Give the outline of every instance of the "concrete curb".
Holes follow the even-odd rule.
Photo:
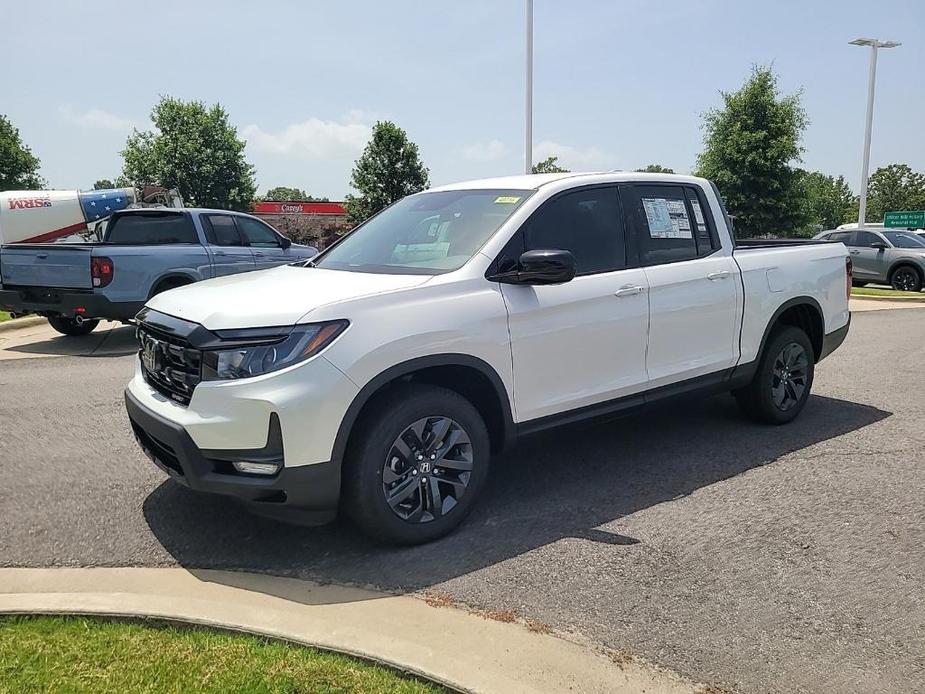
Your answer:
[[[491,621],[454,608],[433,607],[417,597],[388,595],[358,588],[316,584],[300,580],[243,573],[208,570],[126,568],[38,569],[0,568],[0,613],[83,614],[175,620],[279,638],[367,659],[438,682],[461,692],[517,692],[530,693],[571,691],[597,693],[693,694],[700,688],[677,675],[632,658],[613,658],[572,640],[529,631],[520,624]]]
[[[25,316],[0,323],[0,332],[7,332],[40,324],[46,321],[47,319],[41,316]]]
[[[893,302],[916,303],[925,303],[925,294],[921,297],[895,296],[880,296],[866,295],[852,294],[850,299],[861,301],[884,301]]]

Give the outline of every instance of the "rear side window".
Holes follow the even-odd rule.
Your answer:
[[[127,245],[198,244],[198,239],[190,218],[184,213],[162,213],[151,214],[135,212],[117,216],[109,222],[105,239],[109,243]]]
[[[626,267],[624,232],[616,187],[598,187],[564,194],[548,202],[534,214],[524,227],[524,250],[558,249],[570,251],[576,259],[576,274],[583,275],[620,270]]]
[[[625,189],[627,220],[631,226],[640,266],[649,266],[694,259],[698,257],[697,243],[695,239],[696,219],[694,212],[689,206],[685,189],[680,186],[657,186],[635,185]],[[709,227],[704,232],[709,238]],[[701,218],[705,213],[701,207]]]
[[[222,246],[242,246],[243,244],[232,215],[208,215],[203,217],[203,224],[207,239],[211,245]]]
[[[841,242],[847,245],[851,245],[850,241],[852,234],[851,232],[838,232],[827,235],[824,240],[835,242]]]
[[[247,217],[240,216],[236,218],[238,226],[250,246],[261,247],[277,247],[280,245],[278,236],[270,227],[263,223]]]
[[[703,198],[699,191],[691,187],[684,187],[691,215],[691,219],[698,255],[700,257],[708,256],[720,248],[720,244],[710,209]]]

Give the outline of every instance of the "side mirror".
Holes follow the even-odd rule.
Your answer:
[[[564,283],[573,279],[576,273],[576,266],[574,257],[570,251],[558,249],[528,250],[520,256],[518,266],[515,270],[498,274],[487,279],[512,284],[543,285]]]
[[[877,241],[870,244],[870,247],[879,251],[882,251],[887,249],[887,245],[881,241]]]
[[[290,239],[286,237],[280,237],[280,245],[283,250],[287,249],[291,247],[292,243]]]

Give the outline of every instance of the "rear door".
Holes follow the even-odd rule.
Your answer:
[[[726,369],[734,365],[738,356],[738,313],[741,309],[738,270],[730,254],[722,248],[717,227],[703,192],[695,185],[634,184],[620,187],[632,242],[631,261],[644,268],[648,289],[649,326],[646,364],[650,389]]]
[[[852,264],[852,273],[855,278],[866,280],[886,280],[889,263],[889,250],[873,248],[870,244],[881,243],[889,247],[888,243],[876,233],[868,231],[856,231],[844,243],[848,248]]]
[[[82,247],[78,245],[70,246],[48,244],[27,246],[9,245],[5,246],[0,253],[0,284],[11,286],[25,286],[91,289],[90,260],[92,245]]]
[[[577,276],[567,283],[543,286],[500,284],[508,312],[514,376],[514,397],[518,421],[525,422],[644,391],[647,379],[645,361],[648,314],[645,273],[639,268],[627,268],[623,224],[617,188],[609,185],[565,191],[542,205],[513,237],[497,260],[499,269],[513,267],[524,250],[559,249],[570,250],[576,259]]]
[[[212,259],[214,276],[231,275],[256,269],[252,251],[245,243],[235,223],[235,216],[228,214],[205,214],[200,217]]]
[[[283,249],[280,235],[268,225],[256,219],[243,216],[235,216],[239,230],[252,251],[257,269],[272,267],[289,262],[293,259],[288,248]]]

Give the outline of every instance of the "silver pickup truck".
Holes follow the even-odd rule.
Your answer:
[[[0,246],[0,309],[18,313],[36,313],[46,316],[53,328],[64,335],[84,335],[90,333],[101,319],[129,321],[152,296],[173,288],[210,278],[268,268],[313,257],[317,248],[295,244],[262,221],[249,215],[224,210],[148,208],[119,211],[112,215],[101,242],[70,244],[13,244]]]

